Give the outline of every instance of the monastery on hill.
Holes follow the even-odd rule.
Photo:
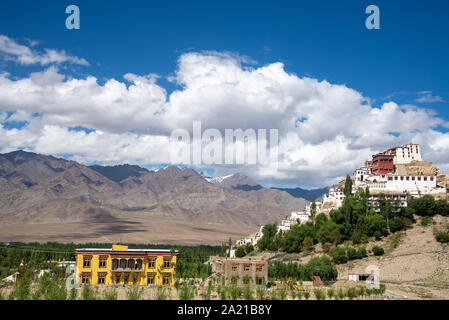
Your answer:
[[[449,175],[445,175],[431,162],[423,161],[419,144],[410,143],[405,145],[391,148],[381,153],[374,154],[371,160],[366,160],[364,166],[355,170],[352,176],[353,184],[352,193],[354,194],[361,188],[369,188],[370,193],[369,202],[370,206],[375,207],[381,196],[388,200],[397,200],[400,206],[406,207],[410,198],[421,197],[428,194],[438,198],[446,198],[449,185]],[[330,188],[329,192],[322,197],[321,201],[316,201],[317,212],[328,212],[341,206],[345,197],[343,192],[345,181],[343,180],[335,187]],[[278,231],[288,231],[293,224],[307,222],[310,218],[311,206],[309,203],[302,212],[294,212],[278,225]],[[262,236],[262,226],[260,231],[250,237],[237,241],[237,245],[248,243],[255,245]]]

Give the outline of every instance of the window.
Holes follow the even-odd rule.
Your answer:
[[[129,259],[128,262],[128,268],[130,269],[134,269],[135,267],[135,263],[134,259]]]
[[[107,261],[107,257],[106,257],[103,256],[99,258],[99,268],[106,268]]]
[[[257,273],[258,272],[262,272],[263,270],[263,265],[257,265],[256,268]]]
[[[142,268],[142,259],[137,259],[136,262],[136,268],[137,270],[141,270]]]
[[[171,258],[164,258],[163,261],[163,267],[166,268],[170,268],[170,266]]]
[[[112,262],[112,270],[116,270],[118,268],[119,260],[117,259],[113,259]]]
[[[415,179],[415,177],[412,177],[412,181],[416,180]]]
[[[244,271],[250,271],[251,269],[251,265],[249,264],[244,264]]]
[[[155,265],[156,257],[150,257],[148,261],[148,268],[155,268]]]
[[[124,276],[124,284],[128,284],[129,280],[129,273],[125,273]]]
[[[155,274],[156,273],[151,272],[149,273],[147,273],[147,284],[154,284]]]
[[[83,273],[82,276],[82,283],[85,284],[89,283],[90,274],[88,273]]]
[[[105,284],[106,273],[99,273],[98,276],[98,284]]]
[[[91,261],[92,257],[83,257],[83,267],[86,268],[90,268],[91,266]]]
[[[116,274],[115,277],[115,283],[118,284],[120,283],[120,278],[121,278],[120,274]]]
[[[430,181],[434,181],[434,178],[432,177],[430,177]]]
[[[171,274],[169,273],[164,273],[163,276],[163,285],[169,285],[170,283]]]
[[[237,264],[233,264],[232,266],[232,270],[233,272],[237,272],[238,268],[238,265]]]
[[[427,181],[427,177],[422,178],[425,180],[423,181]]]

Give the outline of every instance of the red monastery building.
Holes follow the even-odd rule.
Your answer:
[[[394,173],[395,171],[394,159],[395,155],[385,154],[377,154],[373,156],[373,159],[371,165],[371,173],[375,175],[390,173]]]

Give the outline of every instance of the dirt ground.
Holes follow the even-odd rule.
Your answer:
[[[339,279],[348,279],[348,273],[365,273],[366,267],[373,265],[378,267],[380,271],[380,278],[381,282],[387,284],[387,288],[395,292],[406,295],[412,299],[449,299],[449,246],[440,243],[435,240],[434,231],[438,229],[446,229],[449,222],[449,217],[435,216],[433,220],[435,224],[425,227],[420,225],[419,221],[413,228],[406,231],[401,238],[400,243],[394,248],[391,237],[368,246],[379,245],[385,249],[385,255],[379,257],[373,256],[360,260],[355,260],[349,263],[338,265]]]
[[[145,244],[192,245],[206,244],[211,245],[220,245],[228,242],[229,237],[236,241],[258,230],[253,227],[244,225],[235,225],[231,226],[217,223],[203,223],[180,218],[163,217],[146,213],[120,213],[116,215],[120,220],[116,222],[88,223],[75,222],[36,224],[29,223],[25,224],[21,223],[6,225],[0,224],[0,242],[47,242],[52,241],[66,243],[84,243],[95,242],[112,243],[123,242]]]

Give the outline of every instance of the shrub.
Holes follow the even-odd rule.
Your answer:
[[[246,255],[245,250],[243,246],[239,246],[235,251],[235,256],[238,257],[244,257]]]
[[[70,290],[69,299],[70,300],[76,300],[77,298],[77,292],[75,288],[73,288]]]
[[[307,250],[308,250],[312,249],[314,244],[313,243],[313,239],[311,237],[307,236],[306,238],[305,236],[303,243],[303,247]]]
[[[210,300],[211,298],[211,294],[213,290],[213,284],[211,280],[209,280],[207,290],[201,294],[202,298],[205,300]]]
[[[376,241],[377,241],[381,240],[382,234],[380,231],[375,231],[373,234],[374,237]]]
[[[339,299],[341,300],[345,298],[346,295],[343,289],[341,288],[340,288],[337,294],[338,298]]]
[[[438,242],[445,243],[449,243],[449,232],[438,232],[435,236],[435,237]]]
[[[349,260],[353,260],[358,258],[357,255],[357,250],[353,248],[348,248],[347,251],[347,256]]]
[[[338,247],[330,250],[329,253],[333,260],[336,264],[346,263],[348,260],[348,258],[347,253],[345,249],[340,247]]]
[[[365,224],[368,229],[368,235],[376,237],[376,239],[381,237],[387,234],[387,224],[385,218],[381,215],[377,214],[373,213],[375,214],[368,214],[365,218]]]
[[[327,294],[330,300],[331,299],[335,296],[335,293],[334,288],[330,288],[327,290]]]
[[[374,246],[372,249],[374,255],[376,256],[380,256],[384,254],[384,250],[383,248],[378,246]]]
[[[367,253],[366,248],[362,247],[357,251],[357,258],[360,259],[361,259],[367,256]]]
[[[390,231],[394,233],[394,232],[402,230],[404,227],[404,225],[402,219],[398,217],[395,217],[389,221],[389,227]]]
[[[258,300],[263,300],[265,296],[265,293],[266,291],[264,286],[260,285],[261,286],[257,286],[256,291],[256,295]]]
[[[353,300],[354,299],[356,295],[356,292],[355,288],[348,288],[347,292],[346,293],[349,300]]]
[[[168,300],[169,296],[168,297],[169,293],[168,290],[164,287],[160,286],[157,288],[156,295],[156,300]]]
[[[423,216],[421,220],[421,226],[429,226],[432,222],[433,220],[431,216]]]
[[[305,299],[308,300],[310,297],[310,292],[306,290],[303,294]]]
[[[231,299],[235,300],[239,298],[242,294],[242,289],[236,285],[231,285],[229,291]]]
[[[314,290],[314,294],[316,299],[319,300],[325,300],[326,296],[326,293],[322,290],[317,288],[315,289]]]
[[[113,287],[109,289],[105,289],[103,293],[103,299],[106,300],[117,300],[118,298],[118,293],[116,288]]]
[[[445,216],[449,216],[449,203],[447,199],[441,199],[435,202],[436,208],[436,213]]]
[[[432,216],[437,213],[436,212],[436,206],[434,197],[430,195],[425,195],[421,198],[414,198],[409,201],[408,206],[415,214],[422,216]]]
[[[195,286],[193,285],[189,285],[186,283],[184,283],[178,291],[178,296],[179,300],[191,300],[194,298],[195,294]]]
[[[252,287],[248,284],[244,286],[243,291],[243,296],[245,300],[252,300],[253,298],[253,292]]]
[[[98,296],[98,289],[96,286],[95,289],[88,283],[84,285],[83,286],[81,294],[82,300],[97,300]]]

